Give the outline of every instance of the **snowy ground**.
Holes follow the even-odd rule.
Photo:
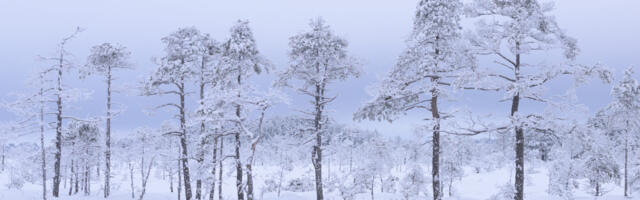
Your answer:
[[[508,182],[512,174],[510,169],[505,168],[485,173],[476,174],[468,170],[467,176],[454,184],[456,194],[452,197],[446,196],[445,199],[450,200],[482,200],[489,199],[492,195],[496,194],[501,186]],[[0,174],[0,200],[36,200],[41,199],[41,185],[26,183],[22,189],[9,189],[5,186],[9,179],[8,171]],[[546,190],[548,182],[547,172],[544,168],[538,167],[537,168],[528,170],[525,189],[526,193],[526,199],[536,200],[547,199],[552,199],[547,195]],[[177,199],[177,194],[168,192],[169,184],[167,180],[160,179],[156,176],[150,180],[147,193],[144,199],[153,200],[172,200]],[[258,199],[267,200],[296,200],[315,199],[314,192],[291,192],[283,191],[279,199],[275,193],[267,193],[261,194],[259,189],[256,195]],[[613,185],[608,185],[604,187],[609,192],[598,198],[589,195],[586,191],[576,190],[574,194],[577,200],[589,200],[593,199],[612,200],[616,200],[627,199],[621,196],[622,192],[620,187]],[[129,187],[129,179],[123,173],[116,178],[114,195],[109,198],[111,200],[126,200],[131,199],[131,193]],[[59,199],[70,200],[103,199],[101,196],[102,191],[97,188],[100,183],[94,183],[92,195],[88,197],[81,194],[67,196],[67,189],[63,188],[63,196]],[[376,200],[402,200],[403,198],[401,194],[380,193],[377,190],[374,194]],[[235,188],[231,182],[230,176],[224,184],[224,195],[225,199],[235,199],[234,194]],[[327,200],[341,200],[342,198],[336,192],[332,192],[325,195]],[[364,193],[357,196],[355,200],[366,200],[371,199],[370,193]],[[640,197],[636,197],[628,199],[640,199]],[[445,189],[445,196],[447,192]]]

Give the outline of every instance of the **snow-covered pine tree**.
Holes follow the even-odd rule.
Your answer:
[[[247,79],[254,75],[270,71],[271,65],[267,59],[263,58],[259,52],[248,21],[239,20],[234,24],[230,30],[230,38],[222,44],[221,51],[219,76],[224,79],[221,84],[217,86],[220,90],[217,90],[215,95],[209,94],[210,100],[204,100],[214,107],[218,107],[212,102],[226,102],[227,107],[226,111],[230,114],[226,114],[225,121],[233,122],[234,128],[235,146],[236,178],[237,194],[238,200],[244,199],[243,168],[240,155],[241,141],[241,134],[252,134],[247,128],[245,124],[250,111],[247,107],[253,103],[251,94],[253,90]],[[203,105],[204,108],[211,107],[207,105]],[[215,109],[204,109],[206,110],[217,110]]]
[[[180,125],[179,130],[170,132],[164,134],[171,134],[179,136],[180,140],[181,160],[182,175],[184,178],[185,200],[190,200],[192,196],[191,178],[190,174],[189,161],[186,116],[185,98],[188,93],[186,86],[187,81],[194,79],[197,75],[196,67],[201,57],[199,49],[202,36],[196,28],[192,27],[182,28],[161,39],[166,46],[165,51],[166,55],[158,60],[158,69],[144,82],[143,94],[148,96],[155,95],[178,95],[178,103],[168,103],[160,105],[156,108],[163,108],[167,107],[177,109]]]
[[[623,79],[617,85],[612,88],[611,94],[613,98],[612,102],[604,109],[600,111],[596,117],[596,127],[604,131],[615,143],[618,148],[624,154],[623,163],[624,168],[623,171],[624,196],[629,197],[631,192],[629,182],[629,158],[635,158],[632,154],[636,146],[640,145],[640,136],[636,133],[640,124],[640,119],[636,116],[640,115],[640,84],[633,77],[633,68],[628,68],[624,73]]]
[[[104,197],[106,198],[110,195],[111,185],[110,187],[111,171],[111,120],[112,116],[111,101],[113,74],[113,70],[128,69],[132,68],[129,61],[130,52],[123,46],[118,44],[105,43],[98,45],[91,48],[91,52],[87,59],[87,64],[80,70],[82,78],[96,73],[105,78],[106,84],[107,99],[106,100],[106,115],[105,144],[105,152],[104,189]]]
[[[206,88],[212,84],[215,84],[216,80],[215,67],[217,66],[215,62],[220,53],[220,45],[208,34],[202,34],[198,46],[198,61],[196,69],[198,78],[197,83],[199,90],[199,101],[201,106],[203,105],[205,97]],[[205,157],[204,157],[207,151],[206,144],[210,142],[209,140],[214,143],[213,145],[214,153],[217,149],[217,137],[210,135],[207,130],[205,120],[199,120],[200,125],[199,143],[196,155],[197,156],[196,160],[198,163],[199,171],[204,170],[205,162],[204,164]],[[199,172],[196,181],[196,193],[195,198],[199,200],[202,199],[202,180],[203,174]],[[212,189],[210,192],[210,197],[212,200],[213,191]],[[212,173],[215,174],[215,165],[212,169]],[[215,182],[212,182],[212,188],[215,187]]]
[[[37,89],[36,93],[28,95],[22,95],[24,94],[17,95],[17,99],[13,102],[12,102],[2,106],[18,116],[21,125],[21,129],[27,132],[33,131],[32,127],[39,129],[40,137],[40,151],[42,186],[42,196],[43,200],[47,200],[47,181],[46,148],[44,140],[45,129],[49,129],[50,127],[46,125],[45,117],[50,108],[46,105],[53,100],[50,98],[51,93],[55,88],[48,85],[51,81],[46,79],[46,72],[37,72],[37,80],[32,81]]]
[[[336,97],[328,97],[328,85],[334,82],[344,80],[350,77],[358,77],[360,72],[355,61],[347,52],[348,42],[344,39],[334,34],[322,18],[312,19],[309,25],[312,29],[307,32],[298,34],[289,38],[289,45],[291,49],[289,50],[290,66],[283,72],[279,74],[279,80],[278,85],[286,86],[291,80],[298,80],[302,82],[302,85],[294,88],[299,92],[312,98],[313,111],[309,112],[312,116],[313,125],[310,129],[315,137],[315,143],[312,150],[312,162],[315,172],[316,200],[324,200],[323,190],[322,167],[322,138],[328,121],[328,117],[325,110],[328,103],[332,102]]]
[[[543,87],[550,81],[564,74],[573,75],[578,82],[583,81],[587,78],[585,75],[597,74],[608,82],[611,74],[600,65],[588,66],[572,63],[579,51],[576,40],[566,35],[564,31],[559,27],[554,17],[548,14],[553,8],[553,3],[541,3],[537,0],[474,0],[466,9],[468,16],[478,18],[476,34],[470,36],[471,43],[483,54],[493,55],[498,58],[496,67],[492,68],[485,76],[495,80],[492,85],[505,92],[505,99],[511,99],[510,128],[514,131],[515,141],[515,177],[514,185],[515,193],[514,200],[524,200],[525,159],[524,155],[525,143],[524,128],[528,120],[538,117],[518,112],[522,100],[526,99],[539,102],[548,101],[542,95]],[[543,51],[547,52],[561,50],[562,56],[569,62],[564,62],[551,64],[543,62],[525,62],[527,55]],[[502,73],[505,69],[511,74]],[[526,66],[527,70],[522,69]]]
[[[462,3],[457,0],[421,0],[418,5],[414,20],[414,26],[405,50],[400,56],[395,66],[379,86],[378,93],[373,100],[367,103],[353,116],[357,119],[382,120],[392,121],[400,115],[404,115],[408,110],[420,110],[427,111],[431,114],[432,134],[432,178],[433,200],[442,200],[440,172],[440,154],[441,150],[440,139],[442,114],[438,107],[439,97],[446,96],[447,92],[446,86],[460,87],[460,78],[467,78],[463,74],[471,71],[475,65],[475,58],[469,52],[462,40],[460,23],[462,12]]]
[[[70,92],[63,83],[63,72],[68,72],[73,65],[73,63],[68,59],[71,55],[66,49],[67,44],[79,34],[83,30],[78,27],[72,34],[62,39],[58,46],[58,51],[56,52],[57,56],[47,57],[43,57],[42,60],[50,62],[54,64],[44,69],[43,73],[54,73],[55,87],[53,94],[57,108],[56,112],[56,140],[55,144],[56,148],[55,157],[52,193],[54,197],[58,198],[60,193],[61,173],[62,151],[63,119],[67,117],[63,115],[63,105],[69,101],[78,97],[76,93]]]

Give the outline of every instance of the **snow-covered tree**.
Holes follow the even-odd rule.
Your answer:
[[[241,150],[241,136],[252,136],[253,134],[247,127],[249,118],[257,101],[254,89],[248,80],[251,76],[270,71],[271,65],[267,59],[263,58],[258,49],[251,29],[248,21],[239,20],[230,30],[230,38],[222,44],[220,61],[216,74],[219,79],[215,90],[208,94],[200,108],[204,114],[224,123],[229,123],[233,126],[230,130],[233,134],[235,138],[235,155],[237,196],[239,200],[245,199],[243,179],[243,167],[240,154]],[[248,194],[246,199],[253,200],[253,194]]]
[[[433,200],[442,199],[440,171],[440,160],[441,146],[440,142],[441,122],[445,114],[440,111],[438,105],[439,97],[447,96],[447,87],[463,88],[463,78],[473,77],[471,73],[475,65],[475,58],[469,51],[462,39],[460,22],[462,13],[462,3],[457,0],[453,1],[445,0],[421,0],[418,5],[413,24],[414,26],[408,42],[407,47],[398,59],[397,63],[377,89],[378,93],[373,100],[365,104],[354,116],[358,119],[383,120],[391,121],[411,110],[426,111],[431,115],[432,137],[432,178]]]
[[[200,47],[202,36],[198,30],[193,27],[180,29],[163,38],[162,42],[166,45],[165,50],[166,55],[158,60],[158,69],[145,81],[143,89],[143,95],[151,96],[152,95],[177,95],[178,99],[177,103],[168,103],[158,106],[158,108],[163,108],[167,107],[177,109],[180,125],[179,130],[171,131],[167,133],[179,136],[181,153],[182,173],[184,177],[185,199],[190,200],[192,196],[191,177],[189,165],[186,110],[185,104],[186,104],[185,98],[188,93],[186,86],[187,81],[194,79],[197,74],[195,67],[201,58]]]
[[[579,51],[576,40],[566,35],[564,31],[560,28],[554,17],[549,14],[553,7],[553,3],[541,3],[537,0],[517,0],[513,1],[495,0],[475,0],[466,8],[468,16],[477,18],[476,34],[470,35],[471,44],[481,53],[497,57],[496,65],[483,76],[491,79],[490,83],[506,93],[504,99],[511,100],[510,129],[514,131],[515,141],[515,177],[514,181],[515,195],[514,200],[524,200],[525,158],[524,159],[525,142],[524,129],[533,116],[518,112],[522,101],[526,99],[539,102],[547,102],[543,94],[545,85],[550,81],[564,74],[573,75],[578,83],[586,80],[589,75],[596,74],[608,82],[610,78],[610,73],[599,65],[589,66],[572,63]],[[567,60],[559,63],[552,63],[541,61],[535,62],[525,56],[544,51],[549,52],[562,51],[562,56]]]
[[[92,159],[99,155],[100,146],[98,143],[100,139],[100,131],[96,123],[92,122],[72,121],[69,125],[69,127],[64,137],[64,142],[71,147],[70,155],[71,157],[71,167],[74,172],[75,182],[76,185],[81,184],[80,188],[86,196],[90,194],[91,178],[92,176],[91,169],[97,165],[97,160]],[[75,192],[79,192],[77,186]]]
[[[299,92],[312,98],[313,110],[308,114],[312,115],[313,127],[308,128],[315,137],[315,143],[312,150],[312,163],[314,167],[316,190],[316,199],[320,200],[324,199],[323,193],[322,172],[322,147],[323,141],[322,136],[328,134],[325,132],[328,121],[326,110],[326,105],[336,99],[328,95],[329,84],[346,79],[350,77],[358,77],[360,72],[354,59],[347,53],[348,42],[344,39],[335,35],[321,17],[310,21],[311,30],[290,37],[289,41],[290,51],[289,49],[290,66],[279,75],[279,85],[288,85],[293,80],[299,80],[303,84],[294,88]]]
[[[42,195],[43,200],[47,200],[47,181],[46,148],[44,140],[45,136],[44,135],[46,130],[50,129],[45,120],[46,115],[49,110],[48,104],[51,100],[51,92],[55,89],[46,85],[51,82],[45,78],[46,73],[42,72],[37,72],[37,80],[32,81],[33,86],[37,88],[37,92],[29,95],[20,94],[15,101],[3,105],[6,109],[17,115],[19,119],[20,129],[28,133],[28,132],[35,131],[35,129],[39,129],[40,137],[40,155],[42,182]],[[4,170],[4,148],[3,151],[2,165]]]
[[[634,152],[636,146],[640,145],[640,136],[636,133],[640,125],[640,121],[637,117],[640,113],[640,85],[633,77],[633,68],[628,68],[625,72],[623,78],[617,85],[612,88],[611,95],[614,99],[608,106],[599,112],[594,120],[594,126],[607,134],[613,141],[624,156],[623,160],[624,172],[623,180],[624,188],[624,196],[630,196],[629,173],[629,157],[634,158],[634,156],[629,154]]]
[[[56,140],[55,145],[56,147],[54,169],[53,184],[52,193],[54,197],[59,197],[60,192],[61,174],[63,128],[63,119],[70,117],[63,114],[64,104],[79,98],[84,94],[66,87],[63,83],[63,73],[69,72],[69,68],[73,67],[73,63],[68,59],[71,55],[66,49],[68,43],[78,35],[83,29],[77,28],[72,34],[62,39],[58,45],[58,49],[55,56],[41,58],[45,61],[53,63],[52,65],[44,69],[43,72],[49,76],[49,74],[53,74],[55,88],[52,93],[57,108],[55,112],[56,118],[55,126],[56,134]]]
[[[199,57],[199,61],[196,65],[196,72],[198,77],[197,84],[199,88],[199,97],[200,105],[203,105],[207,90],[206,89],[217,83],[217,78],[216,69],[217,65],[216,60],[220,53],[220,45],[208,34],[202,34],[198,45],[198,49],[197,53]],[[197,159],[199,171],[204,170],[205,163],[204,162],[205,158],[204,157],[207,151],[206,144],[210,142],[211,138],[213,138],[212,142],[214,143],[213,147],[213,151],[217,151],[217,141],[218,137],[212,137],[208,132],[205,120],[200,120],[200,127],[199,140],[200,142],[197,149]],[[198,173],[196,184],[196,192],[195,199],[202,199],[202,173]],[[212,198],[213,190],[210,190],[210,198]],[[215,168],[214,166],[211,173],[215,174]],[[212,188],[215,188],[215,182],[212,182]]]
[[[129,60],[130,52],[123,46],[118,44],[105,43],[98,45],[91,48],[91,52],[87,59],[87,63],[81,70],[81,79],[89,75],[96,73],[105,78],[106,84],[106,90],[107,94],[106,107],[105,152],[104,151],[105,157],[104,184],[104,197],[106,198],[110,195],[111,185],[110,187],[111,169],[111,123],[112,113],[111,104],[112,82],[114,80],[113,71],[123,69],[130,69],[131,67]]]

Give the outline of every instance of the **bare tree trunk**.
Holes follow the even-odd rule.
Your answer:
[[[219,168],[218,185],[218,200],[222,200],[223,192],[222,194],[223,175],[223,159],[224,153],[224,139],[222,135],[220,138],[220,159],[218,160],[219,164]]]
[[[600,196],[600,185],[597,181],[596,183],[595,188],[595,196]]]
[[[182,163],[185,192],[185,200],[191,200],[192,193],[190,176],[188,160],[187,141],[186,121],[185,106],[185,93],[184,78],[181,78],[180,86],[180,120],[181,132],[180,142],[182,149]]]
[[[153,166],[154,158],[156,157],[152,157],[148,165],[148,167],[146,173],[144,173],[144,170],[141,170],[142,186],[141,195],[140,193],[139,200],[143,200],[144,196],[146,192],[146,184],[147,184],[150,172]]]
[[[244,198],[243,185],[243,173],[242,166],[240,158],[240,148],[241,144],[240,139],[240,134],[238,130],[234,135],[235,135],[235,151],[236,171],[236,178],[237,194],[238,200],[243,200]]]
[[[215,186],[216,186],[215,181],[216,183],[215,177],[216,179],[216,167],[218,160],[217,162],[217,157],[218,151],[217,153],[218,143],[218,137],[216,136],[214,136],[213,144],[212,161],[212,172],[211,170],[212,176],[212,181],[209,196],[209,200],[214,200]]]
[[[240,137],[240,133],[242,126],[241,122],[237,122],[238,129],[235,134],[235,149],[236,171],[236,180],[237,192],[238,200],[244,200],[243,183],[243,177],[242,164],[240,158],[240,150],[241,144]],[[242,87],[242,81],[241,70],[242,69],[238,68],[238,73],[237,79],[238,87]],[[238,104],[236,107],[236,116],[240,121],[241,113],[241,106]],[[238,97],[240,97],[240,93],[238,93]]]
[[[104,174],[105,178],[104,193],[104,198],[107,198],[110,194],[110,182],[111,160],[111,148],[110,150],[111,144],[111,106],[111,83],[112,79],[111,72],[111,67],[109,66],[107,70],[107,109],[106,124],[106,128],[105,135],[106,133],[105,142],[106,147],[105,152],[105,170]]]
[[[324,87],[317,85],[316,86],[315,107],[314,127],[316,138],[316,142],[313,148],[312,153],[312,163],[314,167],[315,176],[316,194],[316,200],[323,200],[323,193],[322,170],[322,121],[322,112],[324,108],[323,98],[324,96]]]
[[[249,164],[246,165],[247,171],[246,169],[247,179],[247,200],[252,200],[254,199],[253,190],[253,183],[252,170],[252,166]]]
[[[59,197],[60,175],[60,171],[62,148],[62,72],[64,57],[63,51],[61,51],[59,60],[57,82],[57,98],[56,102],[57,106],[56,120],[56,140],[55,145],[56,147],[54,168],[53,187],[52,193],[55,198]]]
[[[85,191],[85,195],[90,195],[90,185],[91,167],[90,167],[88,159],[85,159]],[[87,148],[87,152],[88,154],[88,150]]]
[[[169,174],[170,186],[170,192],[172,193],[174,192],[173,187],[173,172],[172,168],[168,169],[170,170]]]
[[[72,195],[73,191],[73,184],[74,178],[73,180],[74,174],[74,166],[73,162],[75,161],[71,160],[70,170],[69,179],[69,190],[68,195]]]
[[[627,139],[628,130],[626,130],[625,136],[624,157],[624,195],[625,197],[629,197],[628,188],[628,137]],[[627,128],[628,126],[628,120],[627,122]]]
[[[3,142],[2,147],[2,155],[0,157],[1,170],[0,171],[4,171],[5,169],[5,145]]]
[[[441,200],[442,198],[441,190],[440,171],[440,164],[439,160],[440,156],[440,117],[438,109],[438,91],[432,89],[431,108],[432,116],[435,123],[433,128],[432,147],[432,178],[433,200]],[[437,83],[438,79],[436,78],[432,80],[432,81]]]
[[[370,190],[371,200],[374,200],[374,192],[375,180],[375,176],[372,176],[371,181],[372,181],[371,184]]]
[[[134,168],[132,164],[130,163],[128,163],[128,165],[130,172],[130,184],[131,194],[131,198],[134,199],[135,197],[134,180]]]
[[[79,173],[80,170],[78,165],[76,161],[76,164],[74,166],[75,171],[74,174],[74,181],[75,179],[74,185],[75,189],[74,194],[77,194],[79,191],[80,186],[79,185],[80,182],[78,173]]]
[[[253,188],[254,190],[253,179],[253,175],[252,166],[254,162],[256,148],[261,139],[262,135],[262,127],[263,121],[267,107],[263,107],[262,110],[261,115],[259,119],[258,129],[258,133],[253,140],[251,146],[251,154],[248,160],[248,162],[246,166],[247,170],[247,200],[254,200],[254,195]]]
[[[515,157],[516,155],[515,164],[515,200],[524,200],[524,178],[525,180],[524,171],[524,145],[525,139],[523,130],[520,124],[515,124]],[[511,114],[512,118],[518,111],[520,99],[519,93],[516,93],[513,97],[512,101]],[[520,75],[519,76],[520,59],[520,54],[516,54],[515,74],[515,78],[518,82]],[[516,48],[519,49],[519,43],[516,43]]]
[[[179,154],[178,165],[178,179],[177,194],[178,200],[182,199],[181,198],[182,188],[182,167],[181,163],[182,159],[182,154]],[[179,151],[181,151],[181,147],[179,147]]]
[[[40,102],[40,139],[41,153],[41,157],[42,185],[42,194],[43,200],[46,200],[47,187],[46,174],[46,156],[44,142],[44,114],[45,116],[44,109],[44,101],[42,100],[44,95],[44,90],[41,85],[39,95],[41,99]],[[44,81],[42,75],[41,76],[41,81],[42,83]],[[44,85],[43,83],[41,84]]]

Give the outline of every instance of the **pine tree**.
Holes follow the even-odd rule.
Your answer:
[[[440,139],[442,114],[438,106],[439,97],[446,95],[448,86],[461,87],[462,78],[466,78],[464,74],[472,71],[476,60],[462,41],[460,21],[462,12],[462,5],[461,1],[437,0],[421,0],[418,5],[414,20],[412,33],[405,50],[390,73],[383,81],[378,89],[378,93],[371,102],[364,105],[355,115],[355,119],[386,120],[391,122],[399,115],[403,115],[410,110],[423,110],[430,111],[432,128],[432,178],[433,200],[442,200],[440,170],[440,160],[441,148]]]
[[[107,85],[106,116],[105,143],[105,168],[104,175],[105,179],[104,192],[104,197],[106,198],[110,195],[111,161],[111,126],[112,110],[111,106],[112,82],[114,79],[112,72],[115,70],[124,69],[130,69],[131,67],[128,61],[130,54],[125,47],[117,44],[103,43],[103,44],[92,47],[91,52],[87,59],[87,63],[81,71],[81,78],[97,73],[104,77]]]
[[[165,49],[166,55],[159,60],[159,68],[146,80],[143,91],[143,95],[178,95],[178,103],[168,103],[158,106],[158,108],[170,107],[178,110],[179,122],[180,126],[178,131],[171,131],[167,133],[179,136],[180,140],[180,160],[185,192],[185,199],[190,200],[192,196],[191,175],[189,165],[188,142],[185,100],[188,93],[186,86],[187,81],[194,79],[197,73],[195,67],[200,57],[199,49],[202,36],[197,29],[192,27],[188,28],[182,28],[161,39],[166,46]]]
[[[315,143],[312,150],[312,163],[314,167],[316,191],[316,199],[320,200],[324,199],[323,190],[322,167],[323,135],[326,135],[326,128],[328,120],[327,114],[325,110],[328,103],[332,102],[336,97],[328,97],[328,85],[336,81],[344,80],[350,77],[358,77],[360,72],[354,59],[348,55],[347,50],[348,44],[346,40],[333,34],[329,27],[321,17],[310,21],[311,30],[294,36],[289,39],[290,52],[289,50],[290,65],[286,70],[279,75],[279,85],[287,85],[293,79],[303,81],[302,86],[294,88],[299,92],[312,98],[313,110],[310,114],[312,115],[313,127],[310,129],[315,137]]]
[[[573,75],[578,83],[584,81],[590,75],[596,74],[606,81],[610,80],[611,74],[600,65],[588,66],[572,63],[579,52],[576,40],[566,35],[556,22],[555,18],[547,14],[554,8],[552,3],[541,4],[538,0],[474,0],[467,8],[467,16],[478,18],[476,34],[469,37],[473,46],[478,49],[479,53],[496,56],[499,68],[492,69],[483,76],[493,80],[493,85],[499,87],[511,101],[510,122],[515,138],[515,177],[514,185],[515,193],[514,200],[524,200],[525,158],[525,132],[524,127],[536,118],[545,118],[534,114],[530,115],[519,112],[522,100],[526,99],[538,102],[548,102],[541,93],[548,82],[564,74]],[[561,50],[566,61],[555,64],[548,64],[543,62],[531,63],[525,62],[527,55],[542,51],[548,52],[554,50]],[[510,74],[503,74],[505,67]],[[524,66],[529,67],[524,70]]]

